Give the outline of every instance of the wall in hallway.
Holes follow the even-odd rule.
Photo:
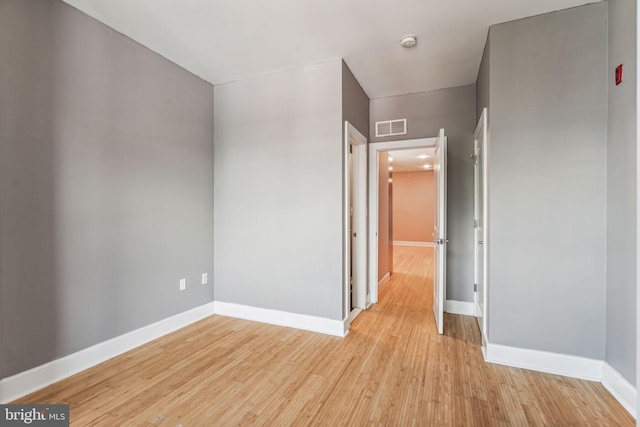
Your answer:
[[[418,171],[416,172],[393,172],[393,183],[394,194],[393,203],[393,241],[407,241],[428,243],[433,242],[434,212],[434,180],[432,171]]]
[[[390,217],[389,182],[388,159],[389,155],[385,152],[379,153],[378,194],[378,280],[380,281],[385,275],[391,271],[390,266],[392,262],[389,245],[391,244],[390,237]]]

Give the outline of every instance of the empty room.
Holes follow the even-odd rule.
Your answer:
[[[638,411],[639,223],[637,2],[630,0],[345,1],[0,0],[0,425],[146,426],[309,425],[470,426],[635,425]]]

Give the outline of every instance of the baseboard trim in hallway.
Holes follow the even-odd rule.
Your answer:
[[[378,284],[379,289],[384,285],[388,283],[389,282],[391,277],[389,272],[388,271],[380,280]]]
[[[133,349],[198,321],[214,314],[215,303],[211,302],[189,310],[103,342],[20,373],[0,380],[0,404],[9,402],[87,369]]]
[[[404,246],[423,247],[434,247],[434,243],[432,242],[412,241],[394,241],[391,243],[395,246]]]

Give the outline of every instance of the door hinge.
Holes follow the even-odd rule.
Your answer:
[[[477,291],[478,286],[477,283],[474,283],[474,292],[478,292]]]

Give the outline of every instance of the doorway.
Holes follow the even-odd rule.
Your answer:
[[[343,272],[344,306],[344,315],[347,320],[347,328],[360,312],[366,308],[367,292],[367,240],[366,225],[367,151],[367,141],[363,134],[347,121],[345,123],[343,171],[345,177],[343,190],[344,218],[343,252],[345,257],[342,263],[345,267]]]
[[[412,252],[404,249],[404,247],[427,247],[432,249],[416,251],[432,259],[434,223],[434,172],[433,168],[435,149],[431,147],[414,149],[396,150],[378,153],[378,167],[379,171],[378,182],[378,291],[390,281],[392,275],[396,273],[394,262],[396,254],[407,254]]]
[[[390,202],[391,210],[390,219],[392,234],[392,245],[397,246],[412,246],[433,247],[435,186],[434,179],[434,164],[435,148],[426,148],[399,150],[379,154],[381,158],[387,154],[389,167],[390,185],[393,189],[393,198]],[[380,199],[379,222],[381,219],[382,203]],[[379,231],[379,239],[383,238]]]
[[[378,262],[379,240],[378,232],[379,220],[378,216],[379,202],[379,179],[380,167],[379,156],[384,153],[400,150],[406,150],[424,148],[435,148],[435,155],[433,167],[437,176],[435,184],[437,188],[434,209],[435,219],[440,222],[434,228],[433,240],[436,247],[434,251],[436,255],[434,269],[434,305],[433,310],[439,334],[443,332],[443,318],[446,276],[446,190],[446,138],[442,129],[439,134],[436,138],[427,138],[374,143],[369,144],[369,210],[370,214],[369,231],[369,287],[372,303],[378,303]]]

